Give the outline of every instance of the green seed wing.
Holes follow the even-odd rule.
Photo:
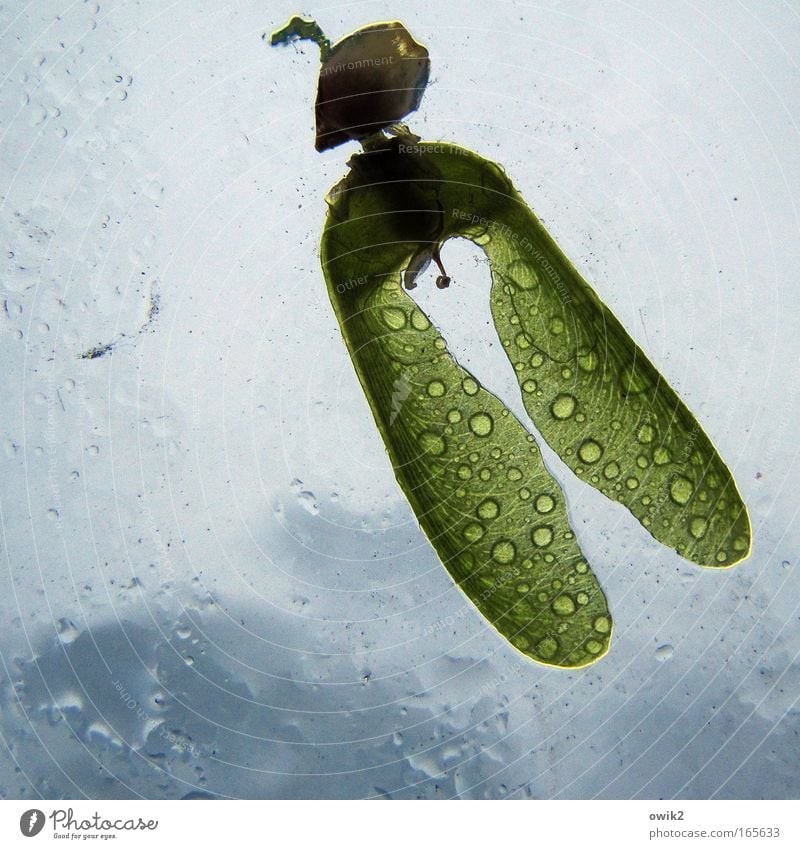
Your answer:
[[[536,442],[512,413],[454,360],[437,330],[400,286],[401,273],[418,245],[397,239],[407,225],[403,213],[356,168],[334,193],[322,241],[322,262],[330,296],[346,343],[399,482],[422,527],[454,580],[492,625],[522,652],[541,663],[574,668],[593,662],[607,652],[612,628],[607,602],[573,535],[561,490],[544,465]]]
[[[747,511],[730,472],[699,423],[606,306],[597,298],[528,208],[513,203],[507,226],[525,235],[526,243],[493,238],[485,247],[492,266],[491,307],[495,325],[518,378],[526,408],[544,438],[577,475],[609,497],[625,505],[653,536],[690,560],[705,566],[731,566],[747,556],[750,549],[750,524]]]

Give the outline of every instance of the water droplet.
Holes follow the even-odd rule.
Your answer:
[[[584,561],[579,561],[576,565],[575,570],[580,574],[584,574],[588,572],[588,564]]]
[[[52,521],[58,521],[60,517],[59,511],[55,508],[47,509],[47,518]]]
[[[462,415],[460,411],[456,409],[451,409],[447,414],[447,419],[451,424],[455,424],[461,421]]]
[[[707,522],[705,518],[697,516],[691,519],[690,526],[690,534],[696,539],[701,539],[705,534],[707,530]]]
[[[476,542],[482,538],[485,532],[483,526],[476,522],[470,522],[463,530],[463,537],[470,542]]]
[[[531,339],[526,333],[522,332],[515,337],[516,344],[519,348],[524,350],[531,347]]]
[[[665,644],[658,647],[655,651],[655,659],[660,662],[664,662],[672,658],[674,652],[673,645]]]
[[[579,592],[576,597],[576,601],[577,601],[579,605],[584,606],[589,603],[589,597],[587,593],[583,592]]]
[[[501,540],[493,545],[491,552],[492,557],[497,563],[505,565],[513,562],[516,556],[516,549],[513,543],[509,540]]]
[[[445,393],[446,390],[443,382],[439,380],[431,380],[427,385],[426,389],[427,393],[430,397],[442,397]]]
[[[593,628],[599,633],[605,634],[609,633],[611,625],[609,618],[605,616],[599,616],[594,620],[593,624]]]
[[[425,331],[430,325],[428,318],[419,309],[415,309],[412,313],[411,318],[411,323],[414,328],[419,331]]]
[[[551,512],[555,505],[554,499],[549,494],[543,494],[538,496],[535,503],[535,507],[538,512],[544,514]]]
[[[664,446],[658,446],[653,453],[653,460],[656,465],[664,465],[670,462],[671,457],[669,451]]]
[[[626,485],[629,490],[635,490],[639,485],[639,480],[635,477],[632,476],[626,479]]]
[[[565,325],[562,319],[558,316],[555,316],[551,319],[549,327],[551,332],[555,335],[559,335],[563,333],[565,328]]]
[[[467,377],[462,381],[462,385],[465,393],[470,396],[473,396],[478,393],[479,389],[478,383],[471,377]]]
[[[648,458],[644,455],[639,455],[636,460],[637,466],[642,469],[649,467],[649,462]]]
[[[593,639],[589,639],[585,644],[586,651],[593,655],[599,654],[603,648],[603,644],[598,641]]]
[[[603,471],[604,476],[608,479],[611,480],[617,477],[620,473],[620,466],[614,461],[612,461],[606,465]]]
[[[593,372],[599,363],[599,359],[597,355],[594,351],[591,351],[583,356],[578,356],[578,363],[580,368],[587,372]]]
[[[397,308],[387,307],[382,310],[382,318],[387,327],[393,330],[400,330],[406,326],[406,313],[402,310]]]
[[[643,444],[648,444],[652,442],[655,436],[655,432],[652,426],[648,424],[643,424],[639,429],[637,436],[638,441]]]
[[[471,416],[469,420],[469,426],[475,435],[482,437],[486,437],[492,432],[494,425],[492,417],[485,413],[476,413]]]
[[[544,357],[541,353],[537,352],[532,357],[530,362],[532,367],[537,368],[541,366],[544,362]]]
[[[435,456],[440,456],[446,452],[446,444],[443,437],[430,431],[425,431],[420,434],[418,440],[421,450],[425,453]]]
[[[462,480],[467,480],[471,478],[473,473],[471,467],[465,464],[463,464],[458,467],[457,473],[458,477]]]
[[[507,474],[507,478],[512,481],[517,481],[522,480],[523,474],[519,468],[513,466],[508,469]]]
[[[575,397],[567,393],[560,393],[554,399],[551,406],[551,412],[554,417],[559,420],[564,420],[570,418],[575,411],[576,403]]]
[[[548,526],[539,526],[533,530],[531,536],[534,544],[540,547],[546,547],[552,542],[553,536],[552,529]]]
[[[521,500],[526,501],[531,498],[531,490],[526,487],[522,487],[519,491],[519,496]]]
[[[72,621],[66,618],[62,618],[58,620],[58,638],[61,643],[65,645],[73,643],[79,635],[79,631]]]
[[[599,443],[592,439],[585,439],[578,449],[578,454],[581,460],[588,464],[596,463],[602,455],[603,449]]]
[[[522,384],[522,389],[527,393],[531,393],[535,392],[537,388],[537,384],[535,380],[529,379]]]
[[[675,503],[681,506],[685,505],[689,500],[693,492],[693,486],[690,480],[683,476],[677,476],[672,482],[670,488],[670,496]]]
[[[303,508],[313,515],[318,515],[319,510],[314,493],[309,491],[301,491],[297,493],[297,499]]]
[[[552,636],[547,636],[536,645],[536,651],[539,656],[546,660],[552,659],[556,654],[558,652],[559,646],[557,639]]]
[[[483,519],[492,519],[496,518],[500,511],[500,508],[498,502],[491,498],[487,498],[478,505],[476,512],[479,517]]]
[[[567,595],[561,595],[556,597],[552,604],[553,611],[560,616],[569,616],[575,612],[575,605],[571,597]]]
[[[490,468],[482,468],[479,473],[479,478],[483,481],[487,481],[491,478],[492,474]]]

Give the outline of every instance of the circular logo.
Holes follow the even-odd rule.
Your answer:
[[[23,835],[30,837],[38,835],[44,827],[45,821],[45,815],[40,809],[30,809],[22,814],[20,818],[20,829]]]

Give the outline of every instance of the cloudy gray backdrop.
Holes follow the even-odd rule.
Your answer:
[[[798,219],[793,190],[799,184],[797,114],[800,17],[789,2],[466,2],[217,2],[16,2],[0,6],[0,196],[1,270],[0,519],[1,793],[3,797],[561,797],[795,797],[798,789],[797,427]],[[432,53],[432,82],[411,125],[424,138],[456,141],[500,162],[557,239],[687,402],[733,469],[754,520],[753,557],[728,572],[703,571],[653,541],[630,515],[576,479],[548,451],[546,459],[565,486],[576,531],[609,596],[617,627],[611,653],[594,667],[569,673],[532,664],[509,647],[464,600],[421,533],[396,483],[337,329],[318,263],[325,190],[343,175],[352,144],[320,155],[313,150],[313,102],[319,60],[312,45],[269,50],[260,38],[295,12],[313,13],[333,39],[369,22],[400,17]],[[440,293],[430,274],[417,291],[458,357],[527,422],[509,364],[491,342],[485,265],[476,249],[454,242],[443,253],[455,285]],[[116,338],[113,355],[82,361],[80,352]]]

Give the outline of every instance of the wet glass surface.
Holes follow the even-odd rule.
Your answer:
[[[423,139],[455,141],[499,162],[560,244],[687,402],[733,470],[753,518],[754,553],[730,571],[701,570],[652,540],[630,515],[572,476],[548,448],[544,458],[565,487],[573,526],[612,603],[616,629],[612,652],[595,666],[571,672],[537,666],[512,649],[466,601],[437,559],[400,491],[338,331],[318,262],[325,191],[344,174],[352,145],[315,153],[313,107],[319,61],[314,45],[269,50],[260,37],[299,10],[289,4],[145,3],[139,5],[47,2],[1,8],[0,327],[1,704],[0,791],[3,798],[363,797],[776,798],[796,796],[798,657],[795,512],[797,380],[797,133],[791,98],[800,31],[795,13],[779,3],[669,5],[580,2],[543,7],[452,2],[446,15],[417,1],[310,9],[333,39],[373,20],[400,18],[431,53],[431,85],[408,123]],[[527,423],[514,375],[495,337],[488,309],[489,272],[481,252],[459,240],[442,251],[453,285],[440,291],[429,268],[414,293],[461,361]]]

